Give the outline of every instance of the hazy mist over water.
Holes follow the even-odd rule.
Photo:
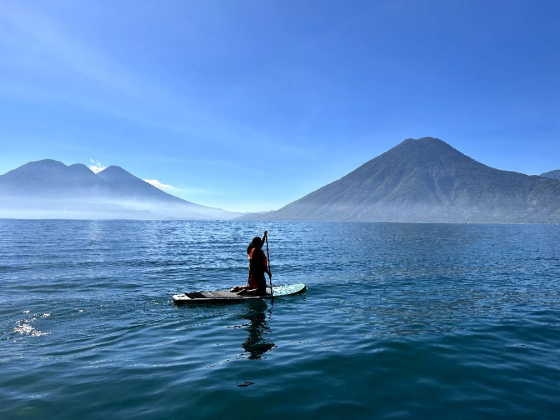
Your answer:
[[[0,418],[24,418],[287,418],[439,418],[443,419],[520,418],[556,419],[560,410],[560,283],[560,225],[447,225],[443,224],[133,221],[0,220]],[[172,294],[183,291],[222,288],[245,283],[247,274],[245,249],[250,239],[268,229],[272,268],[276,284],[304,282],[310,289],[303,295],[263,302],[222,306],[176,307],[169,302]]]
[[[85,200],[59,199],[37,199],[13,197],[3,197],[0,209],[0,218],[13,219],[59,219],[82,220],[172,220],[176,219],[183,220],[229,220],[242,214],[196,205],[185,204],[181,206],[136,200],[117,200],[113,198],[101,198]]]

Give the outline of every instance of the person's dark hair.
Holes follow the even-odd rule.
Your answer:
[[[247,249],[247,254],[249,254],[252,248],[260,248],[262,245],[262,241],[260,237],[254,237]]]

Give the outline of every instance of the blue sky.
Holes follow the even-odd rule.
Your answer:
[[[532,174],[560,168],[560,24],[560,1],[287,1],[193,1],[145,0],[93,1],[3,1],[0,5],[0,174],[32,160],[51,158],[65,162],[122,166],[137,176],[174,187],[169,192],[196,203],[241,211],[274,210],[342,176],[408,137],[438,136],[464,153],[490,166]]]

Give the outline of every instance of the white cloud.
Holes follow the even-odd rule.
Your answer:
[[[152,180],[148,179],[144,179],[144,181],[158,188],[163,190],[168,189],[174,189],[176,188],[170,185],[161,183],[159,180],[153,179]]]
[[[105,169],[106,167],[101,164],[101,162],[90,159],[91,165],[88,166],[90,170],[97,174],[98,173]]]

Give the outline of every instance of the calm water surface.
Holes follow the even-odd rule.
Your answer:
[[[560,407],[560,226],[519,226],[281,223],[153,221],[0,221],[0,419],[199,418],[371,418],[450,419],[519,418],[558,419]],[[275,283],[305,282],[309,287],[307,294],[275,300],[222,306],[177,307],[170,303],[171,294],[192,290],[223,288],[246,282],[245,248],[252,237],[266,229],[270,232],[271,260]]]

